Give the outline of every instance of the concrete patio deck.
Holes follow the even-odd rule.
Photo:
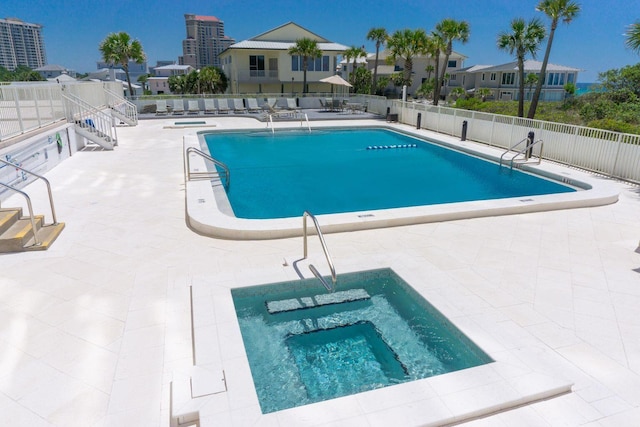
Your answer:
[[[228,288],[296,279],[293,268],[283,265],[283,258],[301,255],[301,238],[257,241],[220,240],[198,235],[186,227],[182,151],[182,137],[189,130],[164,128],[185,117],[141,121],[137,127],[118,127],[119,146],[113,151],[80,152],[46,174],[53,186],[58,217],[67,227],[49,251],[0,255],[0,412],[3,424],[14,426],[170,426],[170,383],[189,372],[192,364],[190,285],[228,293]],[[464,330],[476,331],[480,346],[501,352],[517,366],[524,365],[574,384],[571,393],[465,423],[470,426],[635,426],[640,424],[640,316],[640,188],[619,182],[620,201],[608,206],[463,220],[326,235],[338,273],[389,266],[412,283],[435,306]],[[415,401],[360,402],[321,421],[311,416],[296,418],[290,412],[263,417],[251,399],[233,387],[236,377],[228,375],[228,391],[200,413],[203,425],[229,426],[270,425],[418,426],[427,424],[432,417]],[[432,397],[443,411],[453,411],[454,406],[473,405],[493,393],[490,386],[479,389],[462,378]],[[242,345],[232,339],[228,324],[220,325],[211,340],[235,356],[220,356],[225,369],[232,373],[242,357]],[[232,129],[255,126],[254,118],[215,116],[215,127]],[[32,184],[36,213],[48,213],[45,191]],[[234,310],[219,301],[212,290],[209,302],[218,318]],[[20,199],[10,198],[3,206],[20,205]]]

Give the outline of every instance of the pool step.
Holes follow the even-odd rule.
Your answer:
[[[363,289],[350,289],[352,290],[340,291],[326,294],[322,294],[311,297],[294,298],[285,300],[271,301],[266,302],[266,306],[269,313],[273,314],[317,307],[328,305],[371,299],[370,295]]]

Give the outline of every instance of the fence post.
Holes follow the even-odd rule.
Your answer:
[[[618,144],[615,158],[610,176],[610,177],[614,177],[621,178],[615,174],[620,153],[622,145],[622,141],[621,141],[623,134],[619,132],[618,136],[617,143]]]

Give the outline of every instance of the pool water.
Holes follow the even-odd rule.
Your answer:
[[[429,377],[485,364],[493,361],[390,268],[338,275],[337,291],[329,295],[316,278],[312,279],[233,289],[232,294],[251,371],[262,412],[267,413]]]
[[[231,181],[227,194],[234,215],[239,218],[264,219],[298,217],[306,210],[316,215],[321,214],[368,211],[382,209],[571,192],[576,190],[559,183],[514,170],[416,138],[386,129],[347,129],[315,130],[311,132],[279,130],[274,134],[267,132],[205,133],[205,140],[212,156],[226,164],[231,171]]]

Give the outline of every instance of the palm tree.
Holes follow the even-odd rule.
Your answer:
[[[537,74],[533,73],[528,73],[525,79],[525,84],[528,88],[529,95],[531,95],[531,93],[533,86],[537,84],[539,78]]]
[[[511,55],[515,54],[518,65],[519,95],[518,104],[518,117],[524,117],[524,112],[525,74],[524,63],[525,57],[528,53],[535,59],[536,54],[542,41],[546,35],[545,28],[539,19],[534,18],[527,24],[523,18],[517,18],[511,21],[510,31],[504,31],[498,34],[497,44],[499,49],[508,51]]]
[[[216,87],[220,84],[221,79],[221,75],[218,69],[210,66],[206,66],[199,70],[198,77],[198,82],[199,88],[201,93],[217,93]]]
[[[545,54],[540,72],[540,76],[534,92],[527,116],[528,118],[533,119],[535,115],[543,84],[545,80],[546,70],[555,33],[559,20],[561,20],[565,23],[568,24],[579,15],[581,9],[579,4],[571,0],[541,0],[536,7],[536,10],[545,13],[551,20],[550,29]]]
[[[388,38],[388,34],[385,28],[380,27],[370,29],[366,37],[367,39],[375,42],[376,48],[375,64],[373,76],[373,82],[370,93],[373,94],[377,87],[377,74],[379,55],[379,50],[384,44]]]
[[[440,89],[438,86],[442,87],[442,83],[439,79],[440,59],[441,53],[446,50],[447,45],[441,34],[434,32],[432,32],[429,38],[428,48],[428,52],[434,60],[435,65],[434,68],[435,81],[433,87],[433,99],[434,105],[437,105],[437,98],[439,98],[440,93]],[[443,66],[443,70],[446,70],[446,66]]]
[[[352,71],[350,75],[350,83],[353,84],[355,80],[355,73],[357,65],[357,59],[361,57],[366,57],[366,52],[363,47],[358,47],[352,46],[343,52],[344,57],[348,64],[350,59],[353,59]]]
[[[428,39],[424,30],[419,29],[415,30],[406,29],[395,31],[387,41],[387,46],[389,49],[389,56],[387,59],[388,62],[392,62],[400,58],[404,60],[403,84],[411,87],[412,77],[413,58],[418,55],[427,53],[427,47]]]
[[[469,24],[465,21],[457,21],[453,19],[447,18],[436,24],[436,33],[439,34],[446,45],[446,49],[444,50],[445,56],[443,66],[435,88],[434,105],[437,105],[441,90],[444,80],[449,58],[452,52],[453,41],[459,41],[463,43],[467,43],[470,32]]]
[[[295,45],[289,48],[288,54],[292,56],[298,56],[302,57],[303,81],[303,93],[307,93],[307,76],[308,62],[309,58],[315,59],[322,56],[322,51],[318,47],[317,41],[306,38],[297,39]]]
[[[625,42],[625,46],[640,55],[640,21],[630,25],[626,33],[625,34],[626,38]]]
[[[111,33],[100,44],[99,49],[105,62],[113,64],[120,64],[125,72],[130,95],[134,95],[129,73],[129,61],[132,60],[139,64],[144,62],[146,58],[141,43],[137,40],[132,40],[129,34],[125,32]]]

